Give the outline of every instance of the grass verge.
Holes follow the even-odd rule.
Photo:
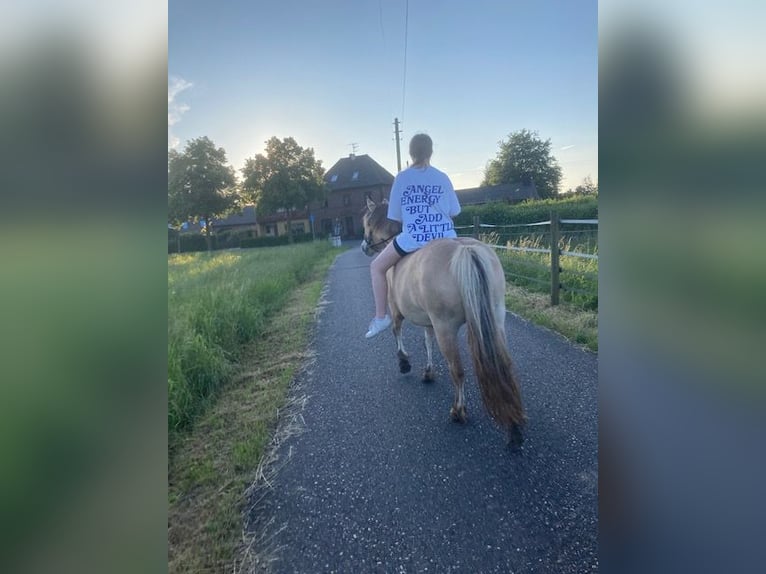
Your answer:
[[[585,310],[580,307],[563,302],[555,307],[550,304],[550,295],[530,291],[508,282],[506,290],[506,305],[507,309],[536,324],[544,326],[561,334],[574,343],[581,345],[594,352],[598,352],[598,315],[597,310]]]
[[[182,432],[171,434],[169,448],[168,566],[170,572],[215,572],[232,571],[241,542],[243,516],[246,494],[286,399],[290,383],[296,370],[305,359],[306,345],[326,272],[338,251],[330,251],[314,266],[311,279],[290,291],[279,313],[273,314],[256,343],[246,344],[239,360],[240,370],[216,394],[215,399],[198,419]]]
[[[173,255],[168,260],[168,424],[170,431],[181,430],[193,422],[198,413],[203,412],[219,387],[226,384],[236,372],[243,346],[263,336],[271,317],[283,308],[291,291],[308,279],[318,261],[331,250],[328,244],[317,243],[226,252]]]

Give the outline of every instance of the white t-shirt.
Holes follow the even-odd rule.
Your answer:
[[[402,171],[396,176],[389,198],[388,218],[402,223],[402,233],[396,237],[396,243],[403,250],[409,253],[422,247],[431,240],[439,238],[457,238],[452,218],[460,213],[461,209],[451,181],[447,175],[431,165],[425,168],[410,167]]]

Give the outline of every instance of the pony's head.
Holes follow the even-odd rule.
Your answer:
[[[371,199],[367,197],[366,207],[364,211],[362,220],[364,229],[364,238],[361,245],[361,248],[365,255],[371,256],[375,253],[380,253],[392,239],[401,232],[401,224],[387,218],[388,206],[388,202],[384,199],[381,203],[377,204]]]

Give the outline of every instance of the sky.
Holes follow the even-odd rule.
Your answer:
[[[598,182],[598,9],[596,0],[335,0],[226,1],[170,0],[168,10],[168,146],[181,150],[190,139],[205,136],[227,151],[227,158],[238,174],[246,159],[263,152],[269,137],[293,137],[303,148],[312,148],[326,170],[349,153],[367,154],[395,175],[397,168],[393,118],[400,119],[402,166],[406,166],[408,140],[417,132],[429,133],[435,143],[432,164],[449,175],[456,189],[479,186],[487,162],[496,157],[500,141],[524,128],[551,142],[551,152],[562,168],[561,192],[580,184],[586,176]]]

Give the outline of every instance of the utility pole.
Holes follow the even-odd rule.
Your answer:
[[[401,171],[400,143],[400,139],[399,122],[398,118],[395,118],[394,124],[395,128],[396,153],[397,159],[397,172]]]

